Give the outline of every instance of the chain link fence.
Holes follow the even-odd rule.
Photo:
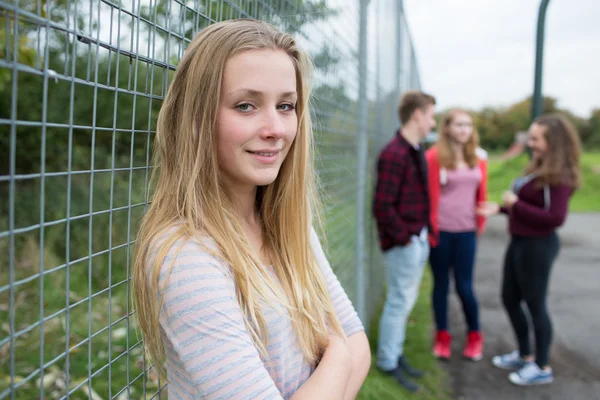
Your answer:
[[[130,271],[136,230],[146,206],[152,142],[156,127],[156,116],[176,65],[194,35],[209,24],[226,19],[251,17],[268,20],[292,33],[315,60],[313,109],[318,150],[318,167],[326,209],[328,253],[332,265],[367,327],[382,299],[384,277],[370,208],[375,156],[397,127],[396,107],[401,91],[421,86],[415,56],[400,0],[88,0],[0,0],[0,399],[133,399],[166,398],[164,384],[145,360],[130,300]]]

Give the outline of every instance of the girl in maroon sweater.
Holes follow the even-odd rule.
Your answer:
[[[502,207],[495,203],[488,203],[477,210],[482,215],[490,215],[500,212],[508,215],[511,239],[505,256],[502,289],[502,300],[518,342],[519,349],[511,353],[494,357],[492,363],[501,369],[516,370],[509,375],[510,381],[518,385],[546,384],[552,382],[553,374],[548,362],[552,333],[552,327],[546,304],[547,291],[552,264],[558,254],[560,245],[556,230],[565,220],[571,195],[581,185],[579,162],[581,147],[577,131],[563,115],[551,114],[538,117],[530,127],[528,145],[531,151],[531,161],[523,176],[515,180],[510,191],[504,192]],[[535,354],[531,349],[529,339],[529,325],[522,306],[523,301],[527,306],[533,323],[535,342]]]

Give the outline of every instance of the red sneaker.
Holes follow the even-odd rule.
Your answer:
[[[483,357],[483,338],[482,334],[478,331],[472,331],[468,333],[467,342],[463,354],[464,357],[473,361],[480,361]]]
[[[446,360],[450,358],[451,354],[451,335],[446,330],[442,330],[437,332],[433,349],[433,355],[438,358]]]

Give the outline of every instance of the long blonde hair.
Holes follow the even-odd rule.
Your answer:
[[[159,319],[162,302],[157,300],[161,267],[168,252],[178,241],[208,236],[215,241],[219,257],[230,267],[236,284],[237,298],[243,312],[246,327],[261,354],[266,357],[267,329],[261,306],[264,300],[276,298],[287,308],[300,345],[307,360],[314,366],[319,360],[327,344],[330,327],[339,334],[343,334],[319,266],[310,245],[310,227],[317,215],[316,179],[312,155],[312,129],[309,108],[310,60],[291,36],[264,22],[244,19],[220,22],[205,28],[190,43],[178,67],[159,113],[154,149],[156,169],[154,173],[155,188],[151,204],[144,217],[138,234],[133,276],[137,316],[147,352],[161,373],[165,372],[163,362],[165,356]],[[274,287],[258,257],[253,251],[235,214],[232,199],[224,188],[217,160],[215,131],[224,68],[227,61],[240,52],[258,49],[282,50],[291,57],[295,66],[298,98],[297,104],[298,126],[296,137],[275,181],[271,184],[258,190],[256,203],[261,220],[264,246],[283,289],[283,293]],[[157,239],[170,229],[174,232],[163,242],[156,246]]]
[[[438,150],[438,161],[441,167],[452,169],[456,169],[457,165],[457,158],[455,153],[451,147],[450,126],[454,121],[457,116],[463,114],[473,118],[467,111],[460,109],[452,109],[445,114],[442,120],[439,136],[437,144]],[[463,148],[463,154],[464,160],[470,168],[476,167],[478,160],[476,152],[479,142],[478,134],[474,126],[473,131],[469,140]]]
[[[546,185],[565,184],[577,190],[582,184],[580,166],[581,144],[577,130],[567,117],[559,113],[552,113],[539,116],[532,123],[544,127],[544,137],[547,143],[548,147],[546,154],[540,160],[532,158],[526,169],[526,173],[536,173],[538,187],[542,187]]]

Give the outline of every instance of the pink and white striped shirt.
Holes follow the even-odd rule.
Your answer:
[[[289,399],[312,374],[313,370],[302,353],[288,313],[282,305],[271,306],[265,305],[263,312],[268,328],[268,351],[270,363],[263,360],[253,343],[244,323],[242,311],[236,297],[235,283],[230,268],[219,259],[210,254],[206,247],[193,240],[186,240],[176,257],[169,279],[165,281],[179,243],[174,244],[162,265],[159,285],[164,291],[164,301],[160,316],[161,331],[166,354],[166,368],[168,376],[168,395],[170,399],[230,400],[235,399]],[[315,231],[311,229],[311,245],[326,282],[337,315],[347,336],[365,330],[347,295],[330,267]]]

